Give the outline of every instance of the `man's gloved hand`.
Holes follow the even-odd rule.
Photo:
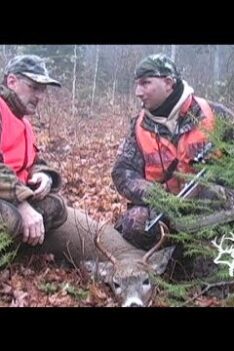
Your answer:
[[[28,202],[24,201],[18,205],[18,210],[21,215],[22,219],[23,238],[23,242],[28,244],[34,246],[38,244],[42,244],[44,240],[45,230],[42,215],[35,210],[32,206],[30,206]]]
[[[47,174],[42,172],[38,172],[38,173],[33,174],[31,178],[28,180],[28,184],[31,185],[36,185],[38,186],[34,192],[34,199],[38,199],[39,200],[43,199],[46,195],[48,195],[51,189],[52,183],[52,178]]]

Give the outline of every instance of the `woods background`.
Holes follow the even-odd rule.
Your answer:
[[[0,45],[0,74],[4,73],[3,68],[9,59],[18,54],[37,54],[46,58],[51,73],[60,80],[63,85],[62,95],[67,98],[66,105],[67,112],[75,116],[83,106],[87,114],[98,113],[120,108],[124,113],[135,106],[136,102],[133,86],[134,82],[133,75],[136,64],[146,55],[162,52],[171,57],[175,62],[184,79],[188,81],[194,88],[197,94],[212,99],[224,102],[230,106],[234,103],[232,95],[234,87],[233,81],[234,65],[234,45]]]
[[[110,176],[118,147],[128,130],[129,119],[136,114],[140,106],[134,94],[134,72],[136,64],[147,55],[163,52],[174,60],[183,78],[195,89],[195,94],[224,104],[234,110],[234,45],[0,45],[0,79],[3,79],[4,67],[11,58],[19,54],[36,54],[46,59],[51,76],[62,83],[62,89],[49,87],[45,99],[38,108],[36,117],[30,117],[35,128],[42,157],[62,173],[63,179],[62,193],[67,200],[68,204],[83,209],[96,220],[108,220],[114,223],[121,212],[126,209],[126,203],[115,190]],[[49,257],[42,258],[28,257],[28,261],[23,265],[17,263],[9,269],[0,271],[0,306],[115,306],[111,295],[97,285],[84,283],[82,275],[55,267]],[[219,301],[203,299],[195,303],[200,306],[221,305]],[[156,305],[168,306],[168,303],[158,301]],[[65,281],[67,287],[65,291],[62,285]]]

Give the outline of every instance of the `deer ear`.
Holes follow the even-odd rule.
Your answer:
[[[113,265],[112,263],[107,261],[105,262],[88,261],[84,261],[83,264],[84,267],[88,272],[92,278],[93,279],[96,277],[104,281],[104,282],[108,282],[108,279],[110,275],[113,271]]]
[[[164,273],[167,267],[169,261],[175,249],[175,246],[172,246],[165,248],[153,254],[151,258],[149,260],[150,265],[152,266],[156,274],[160,275]]]

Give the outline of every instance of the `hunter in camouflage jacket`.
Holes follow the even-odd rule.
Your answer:
[[[128,135],[119,147],[115,163],[112,172],[112,178],[118,192],[129,201],[128,206],[128,210],[120,216],[115,226],[118,231],[120,231],[125,238],[137,247],[142,248],[149,249],[155,241],[155,237],[151,232],[147,233],[144,231],[146,221],[155,217],[156,213],[146,205],[144,200],[152,186],[151,182],[145,179],[145,170],[144,159],[136,140],[135,128],[138,115],[130,120],[130,129]],[[208,101],[214,113],[225,118],[234,118],[233,112],[221,104]],[[198,105],[194,104],[192,113],[199,118],[201,112]],[[145,128],[152,131],[153,128],[149,119],[145,124]],[[160,133],[165,136],[168,132],[165,128],[161,128]],[[193,127],[192,123],[190,121],[186,126],[186,130]],[[181,134],[184,130],[179,130]]]

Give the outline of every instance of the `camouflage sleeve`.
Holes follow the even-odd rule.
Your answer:
[[[234,112],[225,106],[223,104],[211,101],[208,101],[209,104],[211,108],[216,115],[226,119],[234,119]]]
[[[12,169],[3,163],[3,158],[0,153],[0,198],[9,202],[15,205],[17,205],[22,202],[30,198],[34,194],[33,190],[20,181]],[[54,170],[50,168],[42,161],[38,160],[32,168],[31,173],[37,172],[41,171],[49,174],[52,178],[53,182],[53,186],[51,190],[54,192],[58,190],[61,183],[61,178],[59,174]]]
[[[16,175],[8,166],[1,162],[0,163],[0,199],[8,201],[14,204],[14,205],[18,205],[19,203],[24,201],[31,197],[34,193],[32,189],[31,189],[18,179]],[[61,178],[59,174],[54,170],[45,165],[37,164],[33,166],[31,174],[41,171],[47,173],[52,177],[53,183],[51,191],[54,192],[58,191],[61,184]]]
[[[142,155],[138,147],[137,142],[135,136],[135,127],[136,119],[133,119],[131,125],[130,134],[125,138],[123,142],[119,147],[116,160],[111,174],[114,183],[119,193],[133,203],[137,205],[144,205],[144,197],[147,195],[148,189],[152,187],[152,183],[146,180],[144,174],[144,160]]]
[[[33,195],[33,191],[19,180],[13,171],[7,166],[4,163],[0,162],[0,198],[10,202],[16,205],[23,201],[24,201]]]
[[[39,172],[43,172],[49,175],[52,179],[52,184],[51,191],[54,192],[58,192],[62,185],[62,179],[60,175],[57,171],[50,167],[49,167],[45,161],[41,159],[37,156],[35,162],[30,171],[30,176],[31,176],[35,173]]]
[[[227,130],[225,130],[225,132],[223,136],[223,140],[228,141],[233,141],[234,137],[234,128],[233,124],[234,120],[234,112],[222,104],[221,103],[217,103],[212,101],[208,101],[209,104],[215,115],[219,117],[233,122],[231,124],[230,122],[229,129]]]

